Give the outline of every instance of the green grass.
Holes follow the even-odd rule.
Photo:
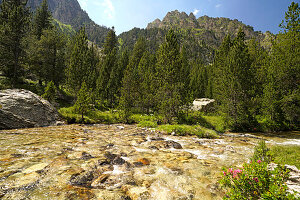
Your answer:
[[[84,115],[84,119],[85,123],[102,123],[107,124],[120,123],[121,121],[120,116],[118,112],[112,112],[108,111],[104,112],[100,111],[89,111]],[[66,108],[60,108],[58,111],[65,120],[69,123],[81,123],[81,115],[77,113],[74,111],[74,107],[70,107]]]
[[[210,124],[214,129],[215,130],[218,132],[225,132],[226,130],[226,128],[224,120],[221,116],[207,116],[203,115],[202,117],[204,118],[206,122]]]
[[[167,133],[170,134],[174,132],[176,136],[177,135],[183,136],[188,135],[195,135],[199,137],[200,138],[217,138],[218,136],[217,132],[213,130],[197,125],[172,125],[166,124],[168,125],[164,125],[158,126],[157,130],[159,130]]]
[[[299,170],[300,168],[300,146],[284,146],[280,145],[276,146],[270,147],[275,159],[274,162],[277,163],[282,164],[295,165]]]
[[[134,123],[139,123],[143,121],[157,122],[157,121],[162,117],[153,115],[139,114],[132,114],[134,115],[130,116],[130,121],[132,121]]]

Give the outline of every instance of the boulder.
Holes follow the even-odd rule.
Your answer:
[[[50,103],[39,96],[27,90],[19,89],[10,89],[6,90],[0,90],[0,129],[8,129],[23,128],[38,127],[54,125],[57,125],[59,121],[59,115],[57,111]]]
[[[209,111],[213,109],[213,105],[215,101],[214,99],[202,98],[200,99],[195,99],[193,102],[193,104],[192,109],[195,110],[201,110],[205,112]]]

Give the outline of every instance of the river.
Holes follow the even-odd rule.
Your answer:
[[[0,131],[0,199],[34,199],[38,200],[45,199],[131,199],[135,200],[140,199],[180,200],[197,199],[221,199],[224,194],[218,184],[223,166],[241,166],[243,162],[247,162],[253,152],[253,148],[261,138],[269,144],[300,145],[300,133],[298,132],[280,134],[276,135],[226,134],[217,139],[200,139],[194,136],[187,136],[183,137],[166,135],[131,125],[66,125],[61,126]]]

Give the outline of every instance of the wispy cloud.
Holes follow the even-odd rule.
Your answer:
[[[214,7],[218,8],[222,6],[222,4],[218,4]]]
[[[87,11],[87,4],[88,0],[78,0],[78,1],[80,5],[83,10]]]
[[[195,9],[194,8],[193,14],[196,16],[200,11],[201,10]]]
[[[103,6],[105,7],[104,12],[106,16],[110,19],[113,19],[115,15],[115,9],[111,0],[103,0],[102,5]]]

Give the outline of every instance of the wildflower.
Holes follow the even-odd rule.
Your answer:
[[[257,177],[253,178],[254,181],[257,182],[259,181]]]
[[[259,163],[263,162],[261,160],[257,160],[257,163],[261,164]]]
[[[233,169],[231,167],[230,169],[229,167],[228,172],[233,173]]]
[[[226,176],[226,172],[223,171],[224,176]]]
[[[238,169],[233,172],[237,174],[242,173],[242,170],[241,169]]]

